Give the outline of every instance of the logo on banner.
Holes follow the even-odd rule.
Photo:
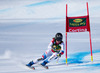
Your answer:
[[[84,21],[81,19],[75,19],[72,21],[78,23]]]
[[[76,19],[69,19],[69,27],[75,27],[86,26],[86,18],[80,18]]]

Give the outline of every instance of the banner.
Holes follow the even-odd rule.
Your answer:
[[[83,32],[90,31],[89,18],[89,16],[81,16],[79,17],[67,17],[67,18],[66,22],[67,21],[66,25],[67,29],[66,27],[66,32]]]

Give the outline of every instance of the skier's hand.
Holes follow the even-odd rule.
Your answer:
[[[57,57],[61,57],[61,53],[60,52],[57,56]]]

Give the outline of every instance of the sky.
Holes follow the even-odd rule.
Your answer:
[[[93,1],[95,0],[0,0],[0,19],[28,19],[26,18],[30,19],[32,18],[36,19],[53,18],[62,18],[64,19],[66,15],[66,4],[68,4],[68,16],[77,16],[84,15],[88,14],[86,12],[86,2],[90,3],[89,4],[89,12],[91,17],[100,17],[100,12],[99,14],[100,8],[100,1],[98,0]]]

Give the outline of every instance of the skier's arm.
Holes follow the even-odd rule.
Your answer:
[[[48,46],[48,49],[52,49],[52,44],[53,46],[54,39],[52,40],[51,41]]]
[[[63,55],[64,53],[64,43],[62,43],[60,44],[61,48],[60,54]]]
[[[48,49],[51,49],[52,47],[52,42],[50,42],[48,46]]]
[[[62,57],[60,56],[64,54],[64,43],[62,43],[61,45],[60,43],[61,49],[61,50],[57,56],[60,57]]]

